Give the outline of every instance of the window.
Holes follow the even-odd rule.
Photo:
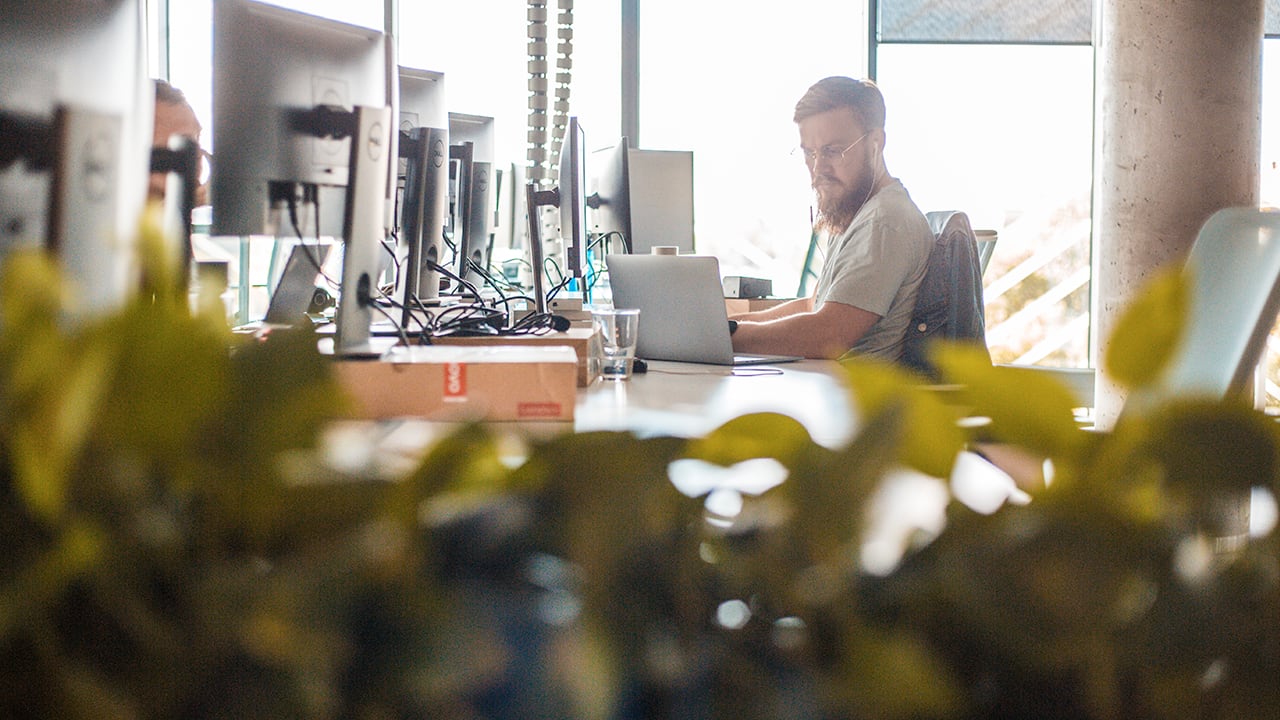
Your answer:
[[[881,45],[878,58],[879,78],[888,109],[886,159],[891,172],[900,178],[922,210],[964,210],[976,228],[997,230],[998,242],[985,278],[989,345],[995,361],[1071,366],[1088,365],[1093,83],[1092,48],[1085,46],[996,45],[908,45]]]
[[[923,210],[964,210],[976,228],[997,230],[999,239],[985,279],[988,342],[994,361],[1069,366],[1089,365],[1089,281],[1090,277],[1093,95],[1092,4],[1089,0],[1051,0],[1047,2],[923,0],[874,0],[880,22],[879,42],[873,60],[893,124],[886,146],[886,158]]]
[[[1280,131],[1277,127],[1277,120],[1280,116],[1280,37],[1268,36],[1263,43],[1262,94],[1261,124],[1260,199],[1263,206],[1280,208]],[[1265,365],[1265,403],[1271,412],[1280,411],[1280,320],[1268,339],[1263,361]],[[1280,25],[1280,13],[1270,13],[1274,0],[1268,0],[1269,24]]]
[[[796,0],[785,5],[696,3],[678,0],[645,0],[640,7],[640,147],[662,150],[694,151],[695,241],[698,253],[719,255],[722,273],[771,278],[777,295],[792,294],[797,288],[809,238],[812,195],[804,163],[789,154],[799,138],[791,117],[795,103],[810,84],[827,75],[866,75],[866,18],[858,3],[845,0]]]

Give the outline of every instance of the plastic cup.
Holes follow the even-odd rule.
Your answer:
[[[625,381],[631,378],[638,336],[639,316],[640,309],[593,308],[592,313],[593,326],[599,336],[598,357],[602,378],[611,381]]]

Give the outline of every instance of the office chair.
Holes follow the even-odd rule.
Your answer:
[[[982,264],[974,233],[967,215],[959,211],[930,212],[926,216],[935,235],[935,244],[930,254],[926,274],[919,290],[900,363],[933,379],[938,380],[938,372],[928,358],[929,343],[937,338],[970,342],[986,351]]]
[[[817,280],[818,274],[813,268],[814,263],[817,252],[817,247],[821,234],[815,226],[811,231],[811,235],[802,269],[797,291],[796,297],[808,297],[808,285],[810,279]]]
[[[993,255],[998,239],[997,235],[993,231],[988,234],[976,235],[975,239],[977,244],[979,256],[981,272],[984,276]]]
[[[1126,399],[1126,408],[1136,403],[1146,405],[1174,397],[1196,396],[1222,398],[1243,392],[1262,357],[1268,335],[1280,311],[1280,211],[1251,208],[1230,208],[1216,211],[1202,227],[1188,255],[1184,270],[1191,278],[1191,298],[1185,334],[1158,385]]]
[[[1126,405],[1150,405],[1173,397],[1192,396],[1223,398],[1244,390],[1262,357],[1268,335],[1280,309],[1280,211],[1249,208],[1229,208],[1215,212],[1201,228],[1186,259],[1183,271],[1191,276],[1191,295],[1185,335],[1158,384],[1126,399]],[[1093,406],[1093,370],[1016,366],[1040,370],[1059,376],[1088,407]]]
[[[1184,335],[1160,380],[1153,386],[1127,396],[1122,413],[1147,411],[1174,398],[1226,399],[1244,392],[1265,350],[1267,338],[1280,310],[1280,211],[1251,208],[1229,208],[1214,212],[1201,228],[1182,269],[1190,277],[1190,300]],[[1015,448],[989,443],[977,444],[976,449],[1026,487],[1044,479],[1034,477],[1039,458],[1031,458]],[[1074,390],[1092,406],[1092,370],[1073,370]],[[1063,369],[1019,366],[1058,375]]]

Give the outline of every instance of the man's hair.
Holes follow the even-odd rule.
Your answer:
[[[835,109],[847,107],[853,111],[865,130],[884,129],[885,107],[883,96],[874,82],[841,76],[833,76],[822,79],[810,87],[796,105],[793,121],[798,123],[809,117]]]
[[[190,107],[184,92],[163,79],[157,79],[154,81],[155,89],[155,102],[171,105],[182,105]]]

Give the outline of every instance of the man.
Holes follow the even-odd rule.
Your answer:
[[[177,135],[185,137],[198,144],[202,130],[201,125],[182,91],[163,80],[155,80],[155,100],[153,142],[153,147],[168,147],[170,136]],[[150,176],[149,189],[149,198],[163,200],[167,175],[163,173],[155,173]],[[206,204],[207,187],[202,183],[196,189],[196,205]]]
[[[888,174],[883,157],[885,108],[882,94],[872,81],[830,76],[811,86],[796,106],[794,118],[818,203],[818,229],[826,235],[825,260],[813,296],[790,301],[769,309],[735,316],[734,347],[739,352],[800,355],[812,358],[836,358],[849,353],[895,361],[899,358],[934,238],[927,221],[899,181]]]

